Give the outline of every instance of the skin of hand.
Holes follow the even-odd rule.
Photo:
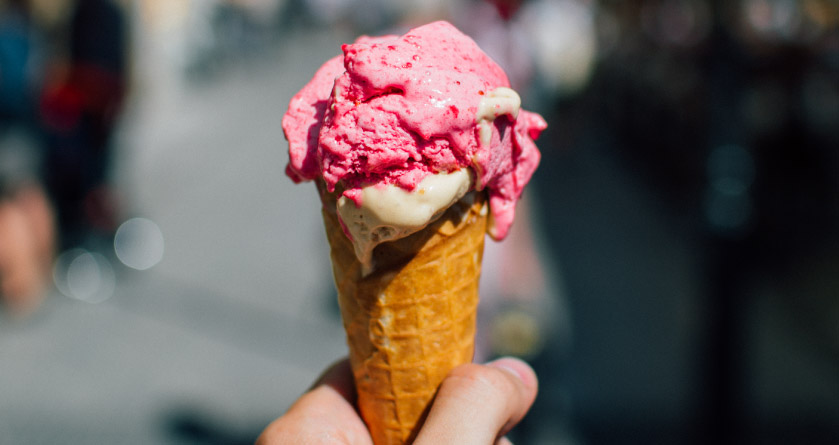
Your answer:
[[[523,418],[535,400],[538,388],[537,378],[532,368],[522,361],[514,358],[501,358],[483,365],[467,364],[454,369],[441,384],[425,422],[413,445],[422,445],[454,443],[466,445],[503,445],[511,443],[503,436]],[[331,366],[316,382],[311,389],[298,399],[285,414],[270,424],[256,441],[257,445],[312,444],[373,445],[371,438],[355,407],[355,392],[348,360],[344,359]]]

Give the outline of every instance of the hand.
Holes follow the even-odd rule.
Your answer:
[[[454,443],[468,445],[502,445],[510,443],[504,435],[524,417],[535,399],[538,385],[534,371],[522,361],[511,358],[502,358],[484,365],[472,364],[463,365],[453,370],[442,383],[423,426],[413,445],[444,444]],[[257,445],[319,444],[372,445],[372,440],[354,405],[355,393],[349,363],[345,358],[328,369],[308,392],[295,402],[286,414],[271,423],[257,440]]]

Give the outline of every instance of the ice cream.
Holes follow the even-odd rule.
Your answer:
[[[329,60],[292,100],[282,125],[289,143],[290,162],[286,173],[296,181],[322,179],[331,193],[340,184],[343,188],[343,196],[364,207],[363,189],[370,186],[395,185],[411,193],[426,176],[468,168],[474,174],[474,189],[488,191],[492,219],[489,232],[494,239],[503,239],[514,217],[515,204],[537,165],[540,155],[533,141],[546,126],[544,120],[536,114],[519,109],[520,101],[501,68],[479,49],[474,42],[447,22],[436,22],[412,30],[403,36],[365,37],[343,47],[344,55]]]
[[[516,203],[541,158],[533,141],[547,125],[539,115],[520,109],[521,101],[501,69],[471,39],[446,22],[436,22],[413,29],[403,36],[363,37],[342,47],[344,54],[327,61],[291,101],[282,123],[289,146],[288,176],[296,182],[312,180],[318,184],[339,296],[362,413],[377,444],[408,442],[441,380],[452,367],[471,360],[479,276],[484,234],[503,240],[513,221]]]
[[[442,173],[427,175],[413,190],[408,191],[398,186],[378,184],[361,188],[360,205],[356,205],[355,201],[343,196],[337,201],[337,212],[343,225],[354,245],[356,255],[364,268],[362,272],[366,275],[373,271],[372,251],[380,243],[402,238],[418,231],[440,216],[442,212],[459,200],[472,188],[473,181],[468,170],[464,168],[450,173]]]

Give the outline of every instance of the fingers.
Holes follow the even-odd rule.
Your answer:
[[[454,443],[466,445],[485,445],[499,443],[510,443],[502,436],[524,417],[535,399],[538,387],[536,375],[527,364],[517,359],[503,358],[484,365],[471,364],[461,366],[452,371],[442,383],[425,423],[414,444],[419,445]]]
[[[348,360],[344,359],[331,366],[316,382],[310,390],[294,403],[287,413],[269,425],[257,441],[257,445],[311,444],[316,445],[336,444],[373,445],[368,432],[354,408],[355,393]]]
[[[316,389],[320,386],[325,385],[330,387],[345,399],[351,405],[355,405],[356,394],[349,359],[345,358],[334,363],[324,371],[311,387],[310,391]]]
[[[517,359],[505,358],[483,365],[472,364],[459,367],[452,371],[442,384],[423,427],[415,441],[415,445],[450,443],[482,445],[509,445],[510,441],[502,436],[522,419],[534,401],[538,385],[535,373],[528,365]],[[373,445],[369,433],[353,406],[355,394],[348,362],[344,359],[328,369],[315,385],[294,404],[286,414],[269,425],[257,441],[257,445],[304,444],[346,444]]]

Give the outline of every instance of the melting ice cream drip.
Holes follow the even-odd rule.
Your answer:
[[[375,184],[363,188],[361,192],[361,204],[357,207],[352,200],[342,196],[337,203],[337,213],[351,236],[356,255],[362,265],[364,276],[373,271],[372,254],[374,248],[381,243],[403,238],[422,229],[441,215],[448,208],[464,196],[472,187],[472,176],[466,168],[452,172],[429,175],[421,181],[413,191],[407,191],[395,185]]]
[[[492,124],[495,119],[502,115],[510,115],[513,119],[517,118],[521,105],[521,101],[520,97],[513,89],[505,87],[499,87],[484,95],[479,104],[476,115],[476,121],[479,126],[480,143],[482,147],[490,144],[492,133]]]

